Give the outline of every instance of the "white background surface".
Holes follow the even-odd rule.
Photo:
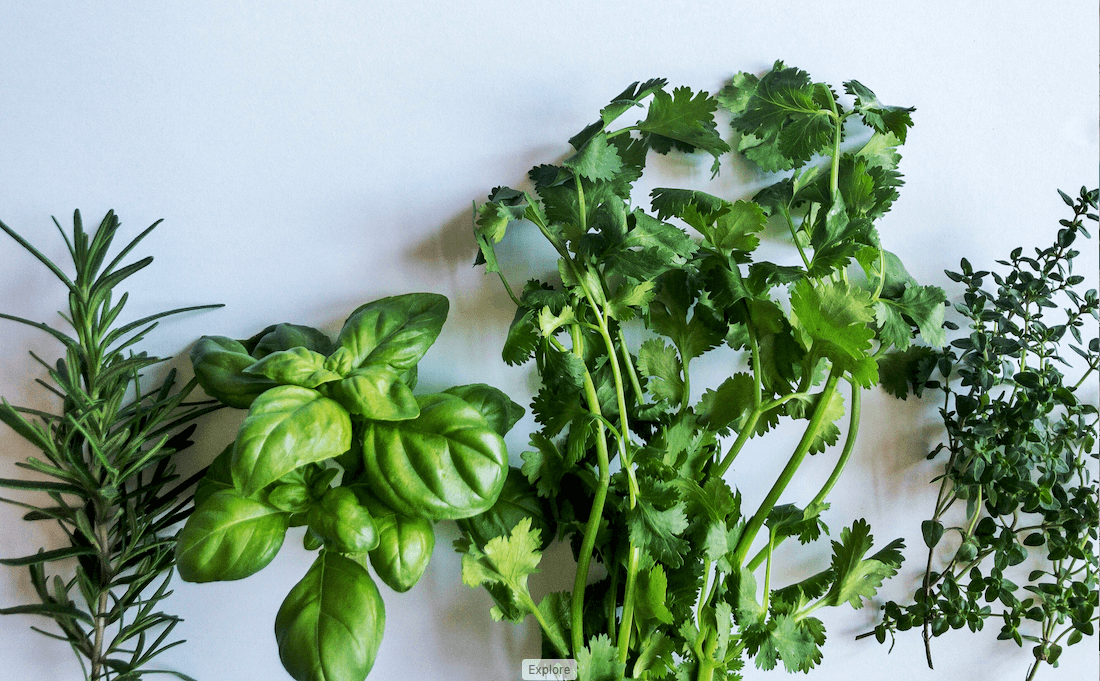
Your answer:
[[[498,353],[512,310],[496,281],[471,268],[470,206],[498,184],[519,184],[532,164],[559,161],[573,135],[629,83],[654,77],[713,92],[737,71],[763,72],[778,58],[834,85],[857,78],[888,103],[918,107],[901,168],[908,184],[879,231],[917,279],[955,290],[941,273],[963,257],[988,264],[1016,245],[1046,246],[1065,210],[1054,189],[1097,185],[1098,6],[1095,2],[607,2],[343,2],[237,1],[53,3],[9,0],[0,5],[0,217],[59,261],[65,250],[48,216],[68,225],[76,207],[90,224],[114,207],[130,237],[160,217],[166,221],[139,249],[157,262],[132,280],[130,317],[196,303],[223,302],[226,308],[164,323],[144,347],[154,354],[178,355],[203,333],[245,338],[269,323],[289,320],[336,331],[348,311],[366,300],[416,289],[444,293],[453,301],[450,322],[420,367],[424,386],[489,381],[525,403],[533,387],[528,371],[505,367]],[[536,629],[491,622],[487,596],[461,585],[453,525],[441,524],[434,561],[422,581],[405,596],[384,590],[389,622],[372,680],[516,680],[521,659],[538,654]],[[933,404],[894,401],[876,391],[866,397],[862,438],[826,520],[835,529],[866,516],[880,541],[906,536],[910,561],[886,593],[899,598],[913,587],[921,550],[919,522],[932,506],[931,468],[921,460],[937,430]],[[197,586],[178,582],[166,608],[186,618],[176,632],[189,641],[160,660],[203,681],[263,681],[284,679],[271,629],[279,602],[311,562],[294,535],[271,567],[242,582]],[[894,651],[854,636],[873,625],[876,609],[827,612],[829,643],[813,679],[1022,679],[1031,653],[994,640],[996,632],[942,637],[935,644],[937,672],[926,670],[919,633],[902,634]],[[80,679],[67,647],[29,631],[29,617],[2,617],[0,621],[0,681]],[[0,311],[53,322],[66,300],[49,274],[6,237],[0,241]],[[31,383],[39,374],[27,351],[55,358],[57,348],[46,335],[8,323],[0,325],[0,394],[15,404],[47,405]],[[19,509],[0,506],[0,555],[23,555],[59,540],[50,527],[22,523]],[[1097,678],[1096,638],[1067,650],[1060,670],[1043,669],[1040,679]],[[239,415],[222,414],[208,421],[186,467],[208,462],[230,437]],[[731,474],[749,503],[780,466],[759,450]],[[23,569],[0,568],[0,605],[26,602],[32,592]],[[784,547],[792,578],[816,571],[830,552],[824,542],[810,551]],[[0,431],[0,478],[22,475],[13,464],[32,453],[6,428]],[[763,179],[729,170],[708,190],[735,198],[750,195]],[[662,163],[668,183],[704,183],[710,161]],[[1085,242],[1079,271],[1095,279],[1097,249]],[[529,418],[508,439],[514,460],[525,447]],[[568,576],[551,571],[539,577],[542,589],[568,587]],[[818,457],[799,479],[828,474],[832,459]],[[789,501],[807,500],[816,486],[788,490]]]

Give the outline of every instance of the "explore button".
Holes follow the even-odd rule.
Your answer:
[[[575,659],[524,659],[522,662],[521,677],[523,681],[574,681],[578,678],[577,665]]]

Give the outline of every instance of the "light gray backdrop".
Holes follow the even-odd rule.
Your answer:
[[[1046,245],[1066,211],[1054,190],[1097,185],[1098,6],[1096,2],[690,2],[677,0],[441,3],[437,2],[235,1],[54,3],[8,0],[0,6],[0,218],[60,260],[65,250],[48,216],[67,224],[75,207],[91,222],[116,208],[129,236],[161,217],[166,221],[141,247],[157,262],[133,280],[131,317],[178,306],[221,301],[226,308],[164,323],[144,346],[153,353],[178,356],[202,333],[244,337],[275,321],[296,321],[336,331],[350,309],[376,297],[414,290],[443,292],[453,300],[450,323],[420,367],[423,382],[439,386],[486,380],[526,402],[534,385],[527,370],[504,367],[498,353],[512,311],[497,282],[474,269],[469,208],[497,184],[519,184],[529,166],[562,158],[569,138],[630,82],[656,77],[714,92],[736,71],[762,72],[779,58],[835,85],[858,78],[887,103],[918,107],[902,164],[907,184],[880,231],[917,279],[954,289],[942,274],[962,257],[988,264],[1016,245]],[[443,524],[431,569],[409,594],[385,593],[390,621],[372,678],[411,681],[517,679],[520,659],[537,655],[536,629],[491,622],[487,596],[461,585],[453,525]],[[934,404],[895,401],[876,391],[866,401],[862,439],[828,516],[833,528],[866,516],[879,540],[906,536],[910,563],[885,593],[899,598],[913,587],[921,550],[919,523],[932,504],[931,467],[921,460],[936,434]],[[244,582],[197,586],[177,582],[167,608],[187,619],[177,632],[189,641],[161,662],[205,681],[267,681],[284,678],[271,629],[280,601],[311,561],[293,536],[273,565]],[[985,636],[950,635],[936,642],[937,674],[925,669],[919,633],[902,636],[892,654],[872,640],[852,640],[875,622],[876,607],[826,613],[829,641],[816,678],[1022,679],[1030,653]],[[0,679],[73,681],[80,676],[65,645],[30,632],[26,616],[0,618]],[[0,239],[0,311],[53,322],[66,300],[47,273],[7,238]],[[26,352],[56,357],[56,346],[41,332],[0,323],[0,394],[16,404],[48,405],[31,382],[40,375]],[[59,540],[51,528],[23,523],[18,508],[0,506],[0,555],[22,555]],[[222,414],[206,422],[186,467],[207,463],[231,436],[239,415]],[[1061,670],[1043,670],[1045,679],[1097,678],[1096,638],[1067,651]],[[755,488],[781,465],[763,452],[730,473],[750,504],[764,495]],[[24,602],[32,591],[23,569],[0,569],[0,606]],[[0,430],[0,477],[20,475],[13,464],[32,453],[5,427]],[[708,163],[663,162],[664,181],[703,185]],[[747,197],[763,178],[727,171],[709,191]],[[827,541],[808,552],[783,547],[793,577],[828,559]],[[1081,273],[1097,278],[1096,241],[1085,244]],[[514,459],[526,446],[527,418],[508,440]],[[564,588],[569,580],[550,568],[536,588]],[[806,465],[805,478],[829,470],[830,459]],[[547,560],[549,567],[568,563],[560,546]],[[805,501],[813,491],[793,486],[788,498]]]

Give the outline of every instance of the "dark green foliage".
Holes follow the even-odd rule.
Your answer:
[[[1,560],[1,564],[28,566],[38,603],[0,609],[0,614],[36,614],[53,620],[58,631],[35,630],[70,643],[89,681],[132,680],[154,673],[170,673],[187,680],[186,675],[148,668],[151,658],[181,642],[168,639],[180,618],[157,610],[165,598],[175,560],[172,531],[191,511],[191,480],[180,480],[173,458],[189,446],[194,427],[188,423],[216,406],[185,402],[197,382],[178,385],[174,369],[157,385],[150,388],[142,373],[165,360],[133,351],[160,318],[201,307],[172,310],[122,324],[118,321],[128,295],[113,299],[114,290],[127,278],[152,263],[150,256],[124,266],[121,261],[156,224],[141,233],[104,267],[120,222],[111,211],[92,234],[84,231],[79,211],[75,213],[71,240],[60,227],[76,271],[72,278],[9,227],[0,222],[0,228],[49,268],[69,291],[69,310],[64,319],[73,326],[72,336],[44,324],[5,314],[0,317],[42,329],[64,345],[64,356],[52,365],[35,356],[53,383],[40,383],[61,400],[60,414],[0,404],[0,419],[42,453],[16,465],[38,474],[35,480],[0,479],[0,487],[48,495],[47,505],[6,499],[2,500],[28,509],[25,520],[52,520],[60,525],[71,544],[23,558]],[[77,557],[72,573],[65,577],[57,561]]]
[[[855,105],[846,109],[829,87],[779,63],[763,78],[741,73],[715,99],[682,87],[668,92],[662,79],[630,87],[601,112],[601,119],[570,140],[577,152],[560,166],[541,165],[531,170],[532,192],[495,188],[474,222],[480,262],[499,275],[518,308],[501,356],[508,365],[533,360],[543,384],[531,405],[538,425],[521,470],[542,502],[528,517],[497,525],[495,538],[473,533],[459,544],[466,584],[487,586],[497,605],[493,616],[517,621],[533,615],[543,629],[545,654],[578,659],[580,679],[692,680],[735,679],[748,657],[760,668],[808,672],[821,661],[825,625],[811,614],[823,606],[861,605],[901,563],[900,541],[874,553],[868,525],[859,519],[840,534],[831,564],[802,582],[780,588],[771,584],[773,549],[791,536],[805,543],[821,538],[826,497],[849,459],[859,422],[861,390],[888,376],[893,392],[907,380],[893,367],[880,373],[879,360],[892,348],[907,350],[916,334],[931,344],[942,343],[943,291],[915,283],[896,257],[882,249],[874,223],[887,211],[901,184],[896,150],[910,124],[909,110],[883,106],[863,85],[851,85]],[[705,151],[718,160],[728,148],[717,136],[713,112],[725,106],[740,137],[737,149],[764,170],[793,170],[750,200],[729,200],[695,189],[661,188],[652,191],[651,211],[632,204],[631,187],[645,169],[646,152]],[[806,431],[759,508],[742,510],[740,496],[723,477],[751,438],[763,436],[783,419],[800,421]],[[493,247],[515,229],[538,229],[557,252],[559,281],[529,281],[518,297],[504,276]],[[572,546],[578,565],[573,589],[534,603],[526,579],[537,571],[548,528]],[[807,455],[824,453],[841,440],[840,419],[848,413],[848,433],[832,473],[805,509],[778,502]],[[692,390],[692,361],[723,348],[730,355],[730,377],[700,396]],[[789,228],[796,266],[757,260],[762,234],[772,217]],[[844,122],[863,119],[874,133],[859,149],[842,148]],[[615,129],[611,124],[637,106],[639,123]],[[635,346],[628,342],[627,324],[645,332]],[[589,585],[596,562],[608,575]]]
[[[1081,400],[1081,388],[1100,371],[1100,341],[1097,336],[1097,289],[1080,290],[1085,278],[1072,272],[1078,236],[1089,236],[1083,220],[1096,221],[1097,191],[1082,190],[1076,201],[1061,194],[1074,216],[1062,221],[1054,244],[1029,255],[1016,247],[998,271],[977,270],[964,258],[959,271],[946,274],[966,288],[955,308],[967,327],[945,349],[901,359],[892,388],[904,395],[908,381],[917,389],[942,391],[945,440],[928,458],[946,457],[935,514],[921,526],[930,553],[922,586],[908,605],[889,603],[876,634],[882,641],[889,632],[923,626],[926,638],[965,626],[976,632],[988,622],[1001,625],[998,638],[1032,646],[1036,661],[1027,674],[1032,679],[1043,661],[1056,666],[1062,647],[1094,634],[1098,602],[1097,531],[1097,481],[1090,478],[1090,459],[1097,459],[1097,406]],[[948,537],[957,538],[960,547],[947,557],[936,548]],[[949,526],[957,512],[959,504],[966,507],[960,526]]]

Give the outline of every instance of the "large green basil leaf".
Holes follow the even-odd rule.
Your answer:
[[[377,547],[369,552],[370,563],[379,578],[396,592],[406,592],[416,584],[427,568],[435,545],[435,536],[432,522],[426,518],[401,515],[384,505],[366,490],[366,486],[357,484],[349,487],[369,510],[374,518],[378,532],[379,541]]]
[[[247,417],[240,428],[233,458],[233,477],[237,486],[247,497],[300,466],[338,456],[351,447],[351,422],[347,411],[337,403],[314,390],[297,386],[278,386],[266,392],[255,400]]]
[[[380,299],[364,305],[354,311],[346,321],[336,341],[337,347],[346,349],[351,354],[353,367],[375,364],[387,365],[400,371],[406,371],[416,364],[438,337],[448,313],[449,303],[445,296],[429,293],[415,293]]]
[[[445,393],[455,395],[461,398],[478,410],[494,430],[502,436],[506,435],[525,413],[524,408],[510,399],[503,391],[486,384],[479,383],[453,387],[445,390]]]
[[[244,370],[256,362],[241,342],[219,336],[203,336],[192,348],[189,354],[196,378],[208,395],[229,406],[237,408],[248,408],[256,397],[277,384],[266,377],[246,374]]]
[[[482,512],[492,506],[503,486],[507,472],[507,456],[504,442],[479,412],[459,397],[445,394],[418,396],[421,413],[416,419],[392,422],[367,422],[363,438],[363,479],[382,502],[399,513],[436,520],[462,518]]]
[[[278,611],[275,623],[275,633],[281,660],[286,671],[297,681],[363,681],[371,670],[384,633],[385,609],[381,595],[366,569],[352,559],[324,550],[301,581],[293,587]]]
[[[541,549],[545,549],[554,539],[556,532],[556,525],[546,500],[538,496],[536,490],[519,468],[510,467],[504,486],[497,500],[489,510],[474,516],[457,520],[458,527],[479,547],[483,547],[494,537],[508,537],[522,518],[530,518],[531,530],[539,530],[541,539]]]
[[[180,577],[186,581],[203,582],[243,579],[257,572],[271,562],[282,545],[288,525],[288,514],[257,500],[244,497],[237,490],[229,489],[216,492],[207,498],[189,517],[177,540],[177,566]]]
[[[397,372],[385,365],[371,365],[352,371],[347,377],[324,385],[324,392],[350,412],[369,419],[391,421],[411,419],[419,415],[419,406],[411,390],[401,379]]]
[[[308,388],[314,388],[327,382],[339,380],[341,376],[324,368],[325,356],[304,347],[297,347],[291,349],[272,352],[245,369],[244,374],[264,377],[280,385],[296,385]]]
[[[255,337],[243,343],[247,346],[251,346],[250,354],[258,360],[275,352],[288,350],[299,346],[326,356],[331,353],[333,346],[331,339],[324,333],[312,327],[286,323],[282,323],[268,327]]]
[[[236,442],[231,442],[209,465],[203,477],[197,484],[193,495],[194,507],[199,507],[211,496],[218,491],[234,488],[231,470],[232,452]]]
[[[379,543],[379,533],[374,519],[368,508],[360,504],[352,490],[343,487],[329,489],[309,510],[309,528],[323,540],[326,548],[342,553],[362,553],[375,548]]]

